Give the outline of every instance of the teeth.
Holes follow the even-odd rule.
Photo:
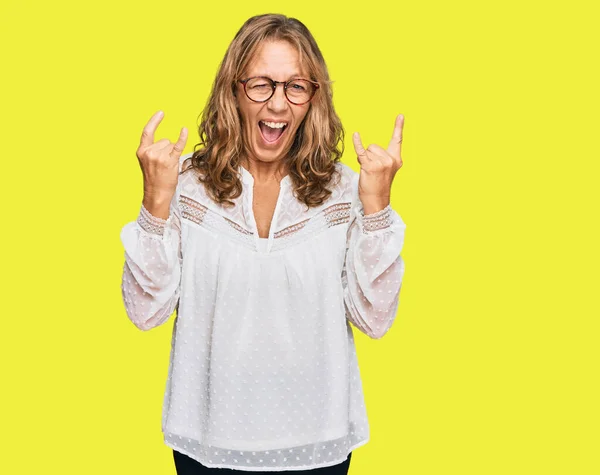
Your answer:
[[[272,128],[281,128],[288,124],[284,122],[278,122],[280,123],[275,122],[271,122],[261,121],[263,123],[268,126]]]

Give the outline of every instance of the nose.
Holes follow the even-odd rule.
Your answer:
[[[267,105],[269,109],[275,112],[280,112],[284,110],[287,106],[287,100],[285,96],[284,84],[277,84],[275,90],[274,94],[272,96],[269,100]]]

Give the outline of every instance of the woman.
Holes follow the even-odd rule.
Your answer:
[[[125,225],[120,236],[126,252],[121,292],[129,319],[143,331],[162,325],[177,308],[163,409],[162,428],[166,445],[172,448],[178,473],[223,473],[227,471],[284,471],[347,474],[352,450],[368,442],[369,430],[351,323],[371,338],[380,338],[389,330],[396,313],[405,265],[400,255],[406,226],[389,204],[393,177],[401,165],[402,115],[398,117],[388,149],[371,144],[365,151],[356,133],[353,141],[361,168],[360,175],[339,161],[343,150],[343,129],[333,107],[329,77],[324,59],[310,32],[297,20],[280,15],[250,17],[235,36],[221,64],[199,128],[201,148],[181,157],[188,135],[184,127],[176,144],[164,139],[152,143],[163,112],[156,113],[145,126],[137,153],[144,176],[144,196],[138,219]]]

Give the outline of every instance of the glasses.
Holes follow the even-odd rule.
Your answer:
[[[319,83],[305,79],[292,79],[288,81],[275,81],[267,77],[252,77],[238,81],[243,84],[246,96],[251,100],[255,102],[266,102],[272,97],[278,84],[283,84],[285,97],[291,103],[297,105],[303,105],[311,100],[319,87]]]

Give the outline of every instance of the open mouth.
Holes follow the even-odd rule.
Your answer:
[[[267,143],[274,144],[280,139],[288,125],[288,122],[270,122],[261,120],[258,124],[263,138]]]

